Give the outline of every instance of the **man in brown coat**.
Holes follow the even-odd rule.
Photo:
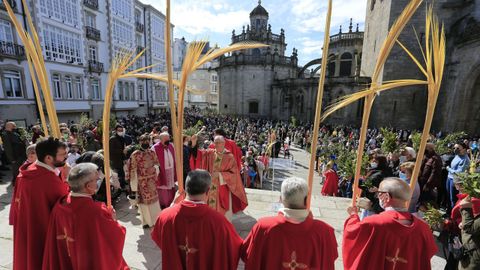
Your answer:
[[[427,143],[425,151],[425,156],[422,162],[419,179],[418,181],[420,186],[421,190],[420,202],[424,202],[435,201],[435,196],[433,193],[434,188],[439,187],[441,183],[442,161],[441,157],[435,152],[435,145],[431,143]]]

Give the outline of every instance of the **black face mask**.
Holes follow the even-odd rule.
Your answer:
[[[147,149],[151,146],[147,143],[145,144],[141,144],[141,148],[146,150]]]
[[[168,146],[170,143],[169,139],[168,141],[165,141],[164,144],[166,146]]]

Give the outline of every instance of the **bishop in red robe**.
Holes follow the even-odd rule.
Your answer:
[[[92,198],[97,188],[98,172],[98,167],[91,163],[81,163],[72,168],[68,181],[72,191],[69,195],[59,200],[52,211],[46,239],[43,264],[43,270],[53,270],[60,269],[64,270],[87,269],[110,270],[129,269],[124,260],[122,254],[125,238],[125,228],[118,223],[112,216],[112,211],[107,209],[103,202],[95,202]]]
[[[222,214],[226,215],[229,220],[233,214],[245,209],[248,203],[244,188],[234,157],[229,151],[225,149],[225,139],[221,136],[216,136],[214,140],[215,145],[215,149],[198,150],[197,157],[201,159],[201,169],[207,170],[212,175],[212,186],[208,196],[208,205]],[[194,134],[192,137],[192,145],[195,146],[197,138]]]
[[[43,254],[45,243],[45,236],[47,231],[50,215],[53,207],[60,198],[68,194],[69,189],[67,184],[61,180],[55,168],[64,166],[67,157],[66,144],[56,139],[51,138],[37,143],[36,149],[38,160],[20,172],[12,201],[10,212],[11,219],[10,221],[13,225],[14,247],[13,270],[20,270],[27,269],[36,270],[41,269],[43,260]]]
[[[420,269],[431,269],[430,260],[437,251],[437,247],[430,229],[426,223],[409,213],[405,206],[411,196],[411,191],[407,183],[397,178],[388,178],[382,181],[378,189],[379,200],[385,211],[379,214],[367,217],[361,221],[354,206],[349,208],[350,217],[345,222],[342,248],[344,269],[369,269],[381,270]]]
[[[219,128],[215,130],[214,135],[215,136],[220,136],[224,137],[225,141],[225,149],[226,149],[233,154],[238,170],[239,173],[241,169],[242,160],[241,162],[242,155],[242,150],[237,145],[235,141],[227,138],[226,133],[223,129]],[[209,149],[215,149],[215,145],[216,144],[212,143],[209,145]]]
[[[334,263],[338,256],[337,249],[337,243],[335,237],[333,228],[327,224],[321,221],[313,219],[311,212],[306,209],[306,200],[308,192],[308,184],[302,179],[294,178],[284,180],[281,187],[282,193],[282,202],[286,208],[281,208],[278,216],[263,218],[259,220],[243,243],[241,251],[241,255],[246,264],[246,269],[251,270],[274,269],[307,269],[330,270],[334,270]]]
[[[238,265],[239,251],[242,241],[236,232],[232,224],[222,215],[209,207],[206,203],[211,182],[211,177],[207,171],[197,170],[190,172],[185,182],[186,200],[162,211],[151,234],[152,238],[162,251],[162,269],[175,270],[236,270]]]

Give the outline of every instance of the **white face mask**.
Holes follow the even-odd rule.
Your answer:
[[[125,132],[117,132],[118,135],[122,137],[125,135]]]
[[[400,156],[399,159],[400,164],[401,164],[407,161],[407,160],[406,156]]]
[[[378,166],[378,164],[376,162],[372,162],[371,164],[370,162],[370,166],[372,169],[376,169]]]

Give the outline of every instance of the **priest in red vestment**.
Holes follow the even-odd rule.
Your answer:
[[[99,177],[97,165],[90,163],[82,163],[73,167],[68,177],[68,183],[70,187],[71,193],[60,200],[53,208],[46,238],[43,265],[43,270],[55,270],[60,269],[64,270],[87,269],[110,270],[129,269],[124,260],[122,254],[125,238],[125,228],[118,223],[112,215],[114,211],[109,209],[101,202],[95,202],[92,198],[96,191]]]
[[[186,198],[182,202],[162,211],[151,234],[152,238],[161,250],[162,258],[162,269],[175,270],[236,270],[238,265],[239,251],[242,241],[236,232],[232,224],[222,215],[209,207],[206,203],[212,180],[209,173],[203,170],[196,170],[189,173],[185,183]]]
[[[240,173],[242,161],[241,160],[243,153],[242,155],[242,150],[237,145],[235,141],[227,138],[226,136],[226,132],[221,128],[217,128],[214,132],[214,137],[216,136],[220,136],[224,137],[225,141],[225,149],[229,151],[233,154],[238,170],[239,174]],[[215,149],[215,144],[212,142],[209,146],[210,149]]]
[[[244,188],[233,154],[225,149],[225,139],[221,136],[216,136],[214,139],[215,149],[197,150],[197,158],[201,158],[201,169],[207,170],[212,175],[212,186],[208,196],[208,205],[227,217],[227,219],[231,220],[233,214],[242,210],[245,209],[248,203]],[[192,146],[195,147],[197,142],[197,138],[194,134],[192,137]]]
[[[430,229],[426,223],[409,213],[406,204],[411,199],[411,190],[407,183],[397,178],[387,178],[381,182],[377,192],[380,204],[385,209],[382,213],[367,217],[360,221],[356,207],[350,207],[348,211],[350,216],[345,222],[342,248],[344,269],[367,270],[373,269],[377,270],[426,269],[431,269],[430,260],[437,251],[437,247]]]
[[[45,243],[45,237],[52,208],[59,199],[68,194],[68,185],[59,177],[57,168],[64,166],[67,157],[66,144],[54,138],[49,138],[36,144],[36,152],[38,160],[21,171],[18,177],[18,181],[15,189],[11,207],[11,222],[13,225],[14,247],[13,270],[20,270],[27,269],[36,270],[41,269],[43,260],[43,254]]]
[[[163,132],[159,135],[161,140],[152,146],[152,150],[154,150],[157,156],[159,164],[160,164],[159,169],[160,169],[157,180],[157,190],[159,199],[160,207],[163,209],[169,207],[173,200],[175,195],[175,183],[177,180],[176,170],[175,155],[175,151],[173,146],[170,142],[170,136],[167,132]]]
[[[333,228],[321,221],[313,219],[311,212],[306,209],[306,201],[308,193],[308,186],[305,180],[297,178],[290,178],[282,181],[281,192],[281,199],[285,208],[281,208],[277,216],[259,219],[257,224],[253,227],[250,233],[243,243],[241,251],[241,255],[246,264],[246,269],[251,270],[276,269],[307,269],[330,270],[334,270],[334,263],[338,256],[337,249],[337,244]]]

